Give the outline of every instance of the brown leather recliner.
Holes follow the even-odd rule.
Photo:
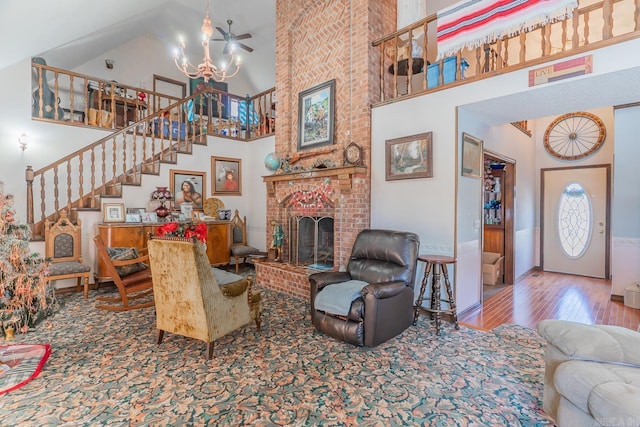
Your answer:
[[[311,316],[313,325],[319,330],[330,336],[357,346],[376,346],[394,337],[411,325],[413,321],[414,283],[419,245],[419,237],[414,233],[389,230],[380,230],[366,229],[359,233],[352,249],[346,272],[328,272],[316,273],[309,276],[311,287]],[[357,280],[367,283],[351,302],[347,315],[330,313],[316,308],[316,298],[329,284],[341,284],[347,287],[346,282]]]

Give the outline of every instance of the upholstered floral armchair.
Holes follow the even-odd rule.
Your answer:
[[[207,358],[212,358],[214,340],[242,327],[254,320],[258,329],[261,322],[260,293],[252,290],[251,279],[237,276],[238,280],[219,286],[206,254],[204,245],[196,240],[177,237],[160,237],[152,236],[148,243],[149,260],[154,283],[154,295],[158,334],[158,344],[162,343],[165,331],[201,340],[207,343]]]

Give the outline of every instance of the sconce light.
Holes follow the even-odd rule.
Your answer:
[[[22,133],[18,138],[19,144],[22,151],[26,150],[29,141],[27,136],[26,133]]]
[[[109,69],[113,69],[114,67],[114,60],[110,59],[105,59],[106,68]]]

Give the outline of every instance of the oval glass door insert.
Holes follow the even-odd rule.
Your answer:
[[[568,184],[560,197],[558,208],[558,226],[557,230],[561,248],[566,255],[571,258],[578,258],[582,256],[588,247],[592,226],[592,211],[590,202],[588,196],[581,185],[577,183]]]

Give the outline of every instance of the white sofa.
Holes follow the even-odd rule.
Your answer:
[[[612,326],[589,325],[561,320],[543,320],[538,325],[538,333],[547,340],[545,359],[546,366],[545,371],[543,405],[545,412],[555,420],[558,427],[613,426],[640,426],[640,333],[622,327]]]

